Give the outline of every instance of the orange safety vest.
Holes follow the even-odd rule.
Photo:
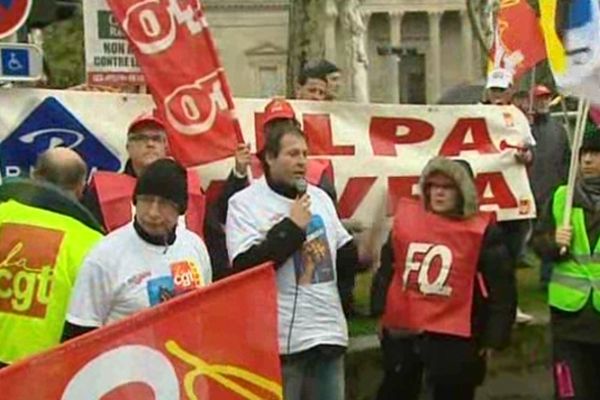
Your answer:
[[[490,214],[480,213],[466,220],[448,218],[425,210],[421,201],[406,198],[400,200],[394,219],[392,237],[395,262],[393,277],[387,295],[383,324],[386,328],[407,330],[418,332],[431,332],[449,334],[464,337],[471,337],[471,316],[474,284],[484,233],[491,220]]]
[[[123,226],[132,221],[133,217],[132,208],[132,199],[134,190],[136,183],[136,178],[120,173],[107,172],[99,171],[94,174],[90,185],[96,191],[105,227],[110,232],[115,230]],[[203,232],[206,204],[205,194],[201,188],[200,178],[195,171],[187,170],[188,198],[188,205],[185,217],[186,227],[203,238]]]

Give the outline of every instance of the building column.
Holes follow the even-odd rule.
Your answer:
[[[335,0],[327,0],[325,12],[326,16],[325,37],[325,58],[331,62],[336,63],[337,54],[336,45],[336,22],[339,14],[337,6]]]
[[[429,19],[429,63],[428,61],[429,68],[427,82],[427,103],[434,103],[439,98],[441,90],[441,55],[440,32],[440,24],[443,12],[436,11],[428,13]]]
[[[396,104],[400,103],[400,74],[399,67],[400,57],[393,53],[389,58],[391,74],[391,82],[389,86],[390,90],[390,102]],[[390,29],[390,45],[394,48],[401,48],[401,43],[402,21],[404,13],[399,11],[393,11],[389,13]]]
[[[474,59],[473,52],[473,33],[471,23],[466,10],[460,11],[461,21],[462,53],[462,60],[464,64],[464,70],[467,81],[471,81],[474,79],[473,64]]]

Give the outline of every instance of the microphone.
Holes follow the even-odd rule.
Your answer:
[[[295,180],[294,185],[297,192],[300,197],[306,193],[308,184],[305,178],[299,178]]]

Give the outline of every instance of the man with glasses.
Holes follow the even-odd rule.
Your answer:
[[[102,224],[106,231],[110,232],[125,225],[133,219],[132,204],[132,197],[137,178],[153,162],[166,156],[168,152],[168,146],[165,127],[162,121],[151,112],[140,115],[129,127],[126,146],[128,157],[123,173],[101,172],[95,173],[83,198],[82,202]],[[200,185],[200,179],[194,171],[188,171],[188,211],[183,221],[186,227],[203,238],[203,232],[205,209],[205,197]]]

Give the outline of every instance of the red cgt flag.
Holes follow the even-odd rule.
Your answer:
[[[166,122],[172,155],[186,167],[206,163],[231,156],[242,139],[238,122],[235,118],[233,99],[199,0],[107,0],[113,12],[128,37],[157,106],[158,116]]]
[[[497,18],[496,35],[495,42],[491,52],[492,68],[504,68],[513,72],[515,80],[546,58],[546,49],[544,39],[538,19],[534,11],[528,4],[526,0],[502,0]]]
[[[46,353],[16,364],[0,371],[0,391],[2,399],[21,400],[84,400],[135,400],[144,399],[167,400],[200,399],[204,400],[253,399],[282,399],[281,379],[277,337],[276,283],[272,265],[266,265],[217,283],[206,288],[172,300],[127,319],[74,340]]]

